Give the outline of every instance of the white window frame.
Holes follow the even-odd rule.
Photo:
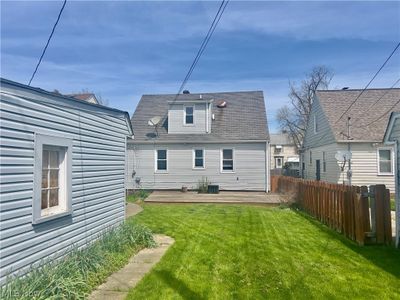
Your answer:
[[[168,148],[156,148],[154,152],[154,169],[155,173],[168,173],[169,167],[169,152]],[[167,166],[166,170],[158,170],[158,166],[157,162],[158,158],[158,151],[161,150],[165,150],[166,152],[166,160]]]
[[[72,139],[63,138],[40,134],[35,134],[35,153],[34,176],[34,191],[32,223],[37,224],[63,217],[72,214],[72,147],[73,143]],[[60,155],[59,186],[59,204],[57,207],[49,208],[44,211],[41,208],[42,175],[43,148],[46,147],[59,149],[61,156]]]
[[[326,153],[324,150],[322,153],[322,173],[326,173],[327,171],[327,164],[326,157]]]
[[[197,147],[192,149],[192,168],[195,170],[204,170],[206,168],[205,153],[205,148],[201,148]],[[202,150],[203,157],[202,155],[203,162],[203,166],[201,167],[195,166],[195,160],[196,150]]]
[[[278,169],[282,169],[283,167],[283,158],[285,157],[281,156],[277,156],[273,158],[275,158],[275,168]],[[277,166],[277,162],[279,158],[281,161],[281,166],[279,167]]]
[[[313,120],[314,126],[313,124],[314,130],[314,134],[317,134],[318,132],[318,125],[317,121],[318,123],[317,116],[315,115],[313,116]]]
[[[378,147],[377,150],[377,167],[378,173],[376,173],[380,176],[393,176],[394,174],[394,153],[393,148],[389,147]],[[380,158],[379,151],[382,150],[388,150],[390,151],[391,167],[391,172],[381,172],[380,169]]]
[[[235,153],[235,149],[231,147],[225,147],[220,149],[220,172],[223,173],[235,173],[236,171],[236,164]],[[232,150],[232,154],[233,168],[232,170],[223,170],[223,150]]]
[[[183,125],[186,126],[194,126],[195,122],[195,106],[194,104],[192,105],[183,105]],[[186,109],[190,107],[192,107],[193,111],[192,115],[193,119],[193,123],[186,123]]]

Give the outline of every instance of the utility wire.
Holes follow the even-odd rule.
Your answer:
[[[177,93],[172,102],[172,104],[176,101],[186,85],[196,66],[208,44],[221,18],[229,2],[229,0],[223,0],[220,5],[218,10],[206,35],[188,71]],[[164,119],[166,119],[168,112],[164,115]]]
[[[53,35],[61,16],[66,4],[67,0],[64,0],[63,4],[61,8],[56,21],[54,25],[53,26],[52,30],[45,46],[40,57],[35,69],[29,81],[28,86],[30,86],[32,81],[34,78],[39,67],[47,49]]]
[[[400,41],[397,45],[385,61],[372,78],[360,93],[352,102],[349,106],[342,114],[339,118],[340,119],[336,120],[335,124],[339,122],[342,118],[351,108],[365,91],[377,76],[380,72],[385,66],[390,59],[400,46]]]
[[[387,91],[380,96],[382,97],[380,97],[364,111],[361,113],[364,115],[368,112],[384,97],[400,82],[400,78],[395,81],[395,82],[391,87],[386,90]],[[355,120],[357,121],[352,121],[355,122],[355,123],[360,120],[360,117],[359,117]]]

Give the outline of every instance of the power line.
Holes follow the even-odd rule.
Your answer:
[[[384,97],[400,82],[400,78],[395,81],[395,82],[391,87],[387,89],[385,93],[384,93],[371,105],[364,111],[363,110],[362,114],[366,114],[368,112]],[[360,117],[358,117],[355,122],[361,119],[360,118]]]
[[[29,81],[28,85],[29,87],[31,83],[34,78],[37,71],[39,67],[47,49],[53,35],[61,16],[66,4],[67,0],[64,0],[63,4],[61,8],[56,21],[54,25],[53,26],[52,30],[45,46],[40,57],[35,69]]]
[[[202,43],[184,79],[172,103],[173,104],[177,99],[183,90],[185,86],[193,72],[196,66],[208,44],[221,18],[229,2],[229,0],[223,0],[220,5],[218,10]],[[164,116],[163,120],[167,117],[168,113],[168,111]]]
[[[387,110],[380,116],[376,119],[365,125],[361,126],[357,126],[357,128],[362,128],[367,127],[380,120],[386,115],[391,112],[394,108],[395,107],[400,103],[400,99],[398,100]]]
[[[343,116],[347,113],[356,102],[369,86],[377,76],[380,72],[385,66],[390,59],[400,46],[400,41],[397,45],[385,61],[372,78],[360,93],[352,102],[349,106],[342,114],[339,118],[340,119],[336,120],[335,124],[341,120]]]

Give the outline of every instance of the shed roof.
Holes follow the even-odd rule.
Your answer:
[[[287,133],[280,133],[276,134],[270,134],[270,144],[273,145],[294,145],[293,141],[292,141]]]
[[[264,99],[262,91],[248,91],[244,92],[229,92],[211,93],[183,94],[179,95],[176,101],[199,101],[212,100],[212,112],[216,118],[212,122],[211,129],[211,133],[206,134],[168,134],[167,130],[168,118],[164,120],[163,125],[158,130],[157,142],[179,141],[186,142],[202,142],[231,141],[254,140],[267,141],[269,137]],[[154,128],[148,125],[148,120],[155,116],[166,116],[168,111],[169,104],[175,100],[176,94],[162,94],[158,95],[143,95],[132,117],[132,125],[135,130],[135,141],[154,141]],[[225,108],[218,108],[217,105],[221,100],[225,100],[227,104]]]
[[[0,85],[2,93],[9,93],[10,91],[13,93],[18,93],[18,95],[24,97],[28,97],[32,100],[35,100],[40,102],[55,103],[62,103],[67,106],[72,107],[78,110],[87,110],[92,112],[99,111],[105,113],[109,113],[114,115],[118,115],[125,119],[127,124],[128,130],[132,135],[133,133],[129,113],[124,111],[102,105],[79,100],[73,97],[64,95],[57,93],[47,91],[40,88],[30,86],[0,77]]]
[[[319,101],[334,135],[336,140],[344,140],[348,138],[343,135],[347,133],[347,116],[351,117],[350,122],[350,135],[353,141],[369,141],[382,142],[391,112],[400,110],[400,88],[393,88],[391,89],[369,89],[365,90],[347,113],[339,120],[340,116],[345,112],[353,101],[359,96],[362,91],[361,89],[343,90],[325,90],[317,91],[316,95]]]

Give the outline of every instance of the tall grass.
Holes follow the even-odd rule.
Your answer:
[[[1,289],[0,294],[0,299],[4,300],[9,299],[85,299],[92,290],[101,283],[113,272],[124,266],[133,253],[145,247],[154,247],[155,243],[153,239],[151,231],[146,227],[130,222],[110,230],[99,239],[87,247],[79,249],[75,248],[68,254],[64,257],[55,261],[43,261],[40,267],[32,267],[26,276],[12,278],[8,284]]]

